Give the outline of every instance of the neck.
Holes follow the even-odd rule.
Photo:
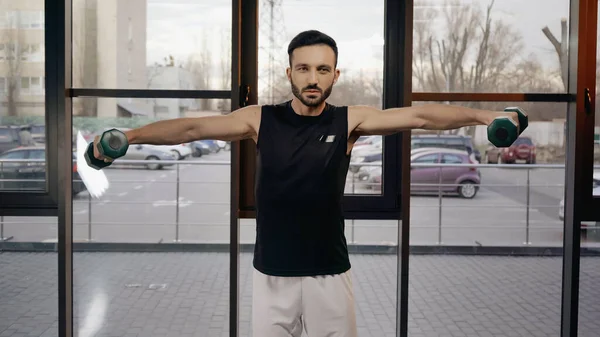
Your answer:
[[[311,107],[307,106],[295,97],[292,100],[291,105],[293,109],[297,114],[305,116],[316,116],[321,114],[321,113],[324,109],[326,105],[325,101],[318,105],[319,106]]]

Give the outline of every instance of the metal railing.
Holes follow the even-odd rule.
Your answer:
[[[413,164],[411,169],[435,169],[437,181],[431,181],[427,183],[411,183],[411,190],[427,188],[424,194],[415,191],[414,195],[425,194],[438,198],[435,205],[420,205],[411,203],[411,207],[437,207],[437,223],[433,224],[429,220],[427,225],[418,226],[415,230],[432,229],[437,230],[435,241],[438,245],[444,244],[444,230],[477,229],[493,229],[489,226],[468,226],[467,221],[470,216],[466,212],[476,208],[525,208],[525,217],[523,226],[504,226],[503,229],[523,230],[524,235],[522,244],[531,245],[532,215],[532,209],[553,208],[556,214],[556,223],[552,226],[534,226],[536,230],[550,229],[557,230],[559,204],[532,204],[532,195],[542,193],[536,188],[551,188],[561,191],[553,194],[555,198],[562,197],[564,184],[560,183],[565,179],[541,183],[533,183],[531,173],[542,170],[560,170],[564,173],[564,165],[552,164],[503,165],[489,164]],[[477,184],[478,194],[482,189],[505,188],[525,188],[524,205],[505,205],[494,203],[494,199],[484,204],[459,204],[455,202],[445,206],[445,197],[453,192],[457,192],[461,184],[454,181],[448,182],[444,180],[444,170],[454,168],[472,168],[481,173],[481,169],[493,169],[507,172],[516,171],[524,174],[525,183],[521,184],[491,183],[486,181],[486,177],[494,174],[482,174],[482,181]],[[181,221],[181,184],[228,184],[228,181],[217,182],[209,180],[181,179],[181,169],[182,165],[203,166],[230,166],[230,161],[186,160],[172,161],[158,161],[164,165],[174,165],[175,181],[162,181],[158,183],[175,184],[175,197],[173,206],[175,210],[174,221],[162,224],[166,226],[174,226],[174,242],[182,242],[180,226],[229,226],[228,222],[211,223],[185,222]],[[152,204],[154,201],[127,200],[111,201],[95,199],[88,195],[85,200],[73,199],[74,204],[87,204],[87,224],[74,220],[74,225],[87,225],[87,241],[94,241],[93,226],[114,225],[118,223],[97,221],[93,219],[94,205],[101,205],[113,203],[126,204]],[[369,181],[373,176],[365,178],[362,169],[356,172],[348,171],[346,194],[357,194],[376,195],[380,193],[381,183]],[[25,182],[21,179],[6,179],[7,172],[6,164],[27,162],[26,167],[38,166],[45,160],[0,160],[0,191],[4,190],[5,184]],[[463,209],[465,223],[461,225],[444,225],[444,208]],[[366,230],[381,228],[393,229],[394,225],[360,225],[350,219],[350,232],[349,243],[357,243],[365,240],[357,240],[356,229],[362,228]],[[149,161],[139,160],[121,160],[107,170],[117,170],[121,167],[144,165]],[[111,186],[118,184],[147,183],[148,179],[109,179]],[[1,216],[0,221],[0,241],[12,239],[5,236],[5,224],[19,224],[23,222],[8,222]],[[186,201],[186,206],[195,204],[229,206],[228,202],[204,202]],[[353,166],[365,168],[370,167],[381,167],[380,164],[364,163],[352,163]],[[123,222],[118,224],[122,226],[130,226],[143,225],[144,223]],[[27,183],[38,183],[43,184],[46,180],[26,179]]]

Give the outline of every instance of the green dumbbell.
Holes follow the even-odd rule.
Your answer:
[[[98,152],[105,157],[112,160],[116,159],[125,155],[128,149],[129,144],[126,135],[122,132],[116,129],[112,129],[104,132],[100,137],[97,147]],[[93,146],[94,144],[92,141],[88,146],[84,156],[88,165],[93,168],[98,170],[111,165],[112,162],[105,162],[104,160],[98,159],[94,156]]]
[[[488,139],[495,147],[509,147],[528,126],[528,116],[523,110],[517,107],[509,107],[504,109],[505,112],[516,112],[518,115],[518,119],[519,123],[517,125],[509,115],[497,117],[487,128]]]

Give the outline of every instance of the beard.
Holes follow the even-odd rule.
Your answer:
[[[333,83],[327,88],[324,91],[316,85],[312,86],[308,86],[304,88],[300,91],[298,87],[291,80],[291,86],[292,92],[296,98],[298,98],[305,106],[312,107],[316,107],[328,99],[331,94],[333,86]],[[318,90],[320,93],[319,97],[309,98],[302,97],[302,93],[307,90]],[[317,94],[310,94],[313,95],[319,95]]]

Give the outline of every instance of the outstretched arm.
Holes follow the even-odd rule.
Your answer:
[[[248,106],[235,111],[230,114],[226,115],[186,118],[180,118],[160,121],[148,124],[139,128],[134,129],[124,132],[130,144],[174,145],[198,140],[211,139],[229,141],[233,141],[255,137],[260,111],[260,107],[256,106]]]
[[[355,106],[349,107],[349,118],[350,122],[354,127],[354,133],[358,135],[379,134],[391,134],[405,130],[416,129],[441,130],[456,129],[464,126],[481,125],[489,125],[497,116],[510,116],[518,124],[518,117],[517,113],[511,112],[499,112],[469,108],[455,105],[435,104],[424,105],[398,108],[393,108],[382,110],[366,106]]]

